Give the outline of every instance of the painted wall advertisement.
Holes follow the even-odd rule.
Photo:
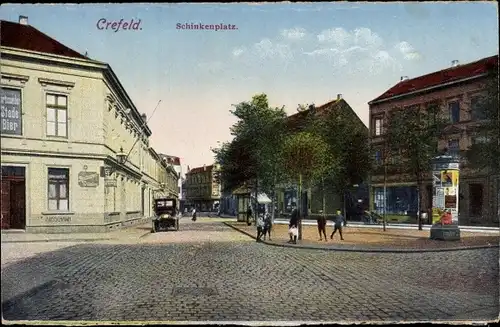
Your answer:
[[[433,171],[433,198],[432,223],[434,224],[440,222],[442,216],[448,211],[451,215],[451,219],[452,223],[458,223],[458,199],[459,177],[459,170],[451,170],[447,170]]]
[[[1,110],[1,134],[22,135],[22,124],[21,101],[21,90],[1,88],[0,102]]]

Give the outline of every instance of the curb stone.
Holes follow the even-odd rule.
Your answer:
[[[64,242],[68,243],[83,242],[91,242],[104,241],[115,240],[112,238],[101,238],[99,239],[56,239],[36,240],[30,240],[10,241],[4,241],[0,242],[3,244],[16,243],[45,243],[58,242],[62,243]]]
[[[260,244],[261,243],[272,246],[281,247],[286,247],[300,249],[304,249],[328,251],[351,252],[380,253],[415,253],[438,252],[463,251],[466,250],[478,250],[482,249],[499,248],[500,245],[476,246],[461,247],[437,249],[415,249],[393,248],[373,248],[353,247],[349,248],[345,247],[328,247],[304,245],[298,244],[278,243],[261,240]],[[222,222],[226,225],[241,233],[242,233],[256,240],[256,236],[240,229],[227,222]]]

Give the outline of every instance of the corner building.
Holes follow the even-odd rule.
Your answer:
[[[168,166],[149,145],[150,129],[146,126],[145,115],[140,114],[111,68],[108,64],[91,59],[65,46],[29,25],[25,16],[19,23],[1,21],[1,165],[2,169],[1,198],[1,229],[21,229],[31,232],[61,233],[68,232],[103,232],[119,227],[141,222],[153,215],[152,208],[153,197],[165,187]],[[130,151],[126,163],[122,161]]]

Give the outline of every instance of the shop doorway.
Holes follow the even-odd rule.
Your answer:
[[[469,214],[470,218],[479,218],[482,216],[483,206],[483,185],[478,183],[476,184],[469,184]]]
[[[25,167],[9,166],[2,166],[1,191],[1,229],[25,229],[26,225],[26,199],[25,194],[26,190],[25,185]]]

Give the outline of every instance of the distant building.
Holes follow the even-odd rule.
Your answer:
[[[349,104],[342,96],[342,94],[338,94],[336,99],[317,107],[312,105],[307,109],[290,116],[287,119],[287,124],[291,130],[300,131],[309,114],[320,116],[329,113],[341,113],[345,115],[353,128],[359,129],[368,135],[368,129]],[[368,206],[368,190],[363,183],[365,181],[360,181],[360,185],[353,186],[351,190],[345,194],[339,194],[333,191],[326,191],[325,197],[326,201],[325,206],[327,215],[335,213],[339,208],[343,208],[345,203],[346,213],[349,219],[354,219],[357,212]],[[301,208],[307,208],[308,215],[315,215],[320,214],[323,206],[323,191],[320,186],[304,190],[303,202]],[[297,204],[297,191],[296,187],[281,187],[277,195],[277,201],[276,206],[279,212],[283,214],[287,214],[291,213],[293,204]]]
[[[179,157],[163,154],[160,153],[159,156],[165,161],[167,165],[171,166],[177,174],[177,176],[175,176],[175,181],[170,181],[175,184],[170,186],[172,192],[176,192],[176,197],[180,199],[182,199],[182,170],[181,161]]]
[[[202,212],[218,212],[220,208],[221,188],[217,179],[217,175],[219,168],[215,165],[204,166],[191,169],[186,172],[186,198],[185,206],[191,206]]]
[[[479,102],[485,91],[485,84],[489,79],[488,70],[498,70],[498,55],[461,65],[455,59],[450,66],[442,70],[414,78],[403,76],[397,84],[369,103],[371,144],[375,151],[375,155],[378,165],[371,177],[371,195],[373,209],[383,212],[384,203],[387,203],[386,213],[390,215],[416,215],[418,209],[416,181],[414,177],[406,173],[400,159],[388,163],[385,196],[383,187],[384,171],[383,149],[386,132],[386,121],[390,111],[394,108],[417,108],[424,111],[430,104],[440,104],[442,113],[449,119],[449,124],[444,130],[444,137],[439,142],[439,150],[447,148],[448,152],[460,156],[461,162],[459,197],[459,224],[478,224],[499,225],[498,209],[500,197],[496,196],[500,191],[494,182],[495,172],[479,172],[471,168],[463,154],[474,142],[483,142],[480,130],[482,120]],[[422,193],[421,210],[431,216],[430,211],[432,204],[432,177],[429,170]]]

